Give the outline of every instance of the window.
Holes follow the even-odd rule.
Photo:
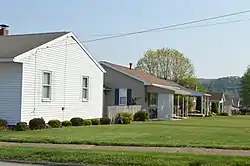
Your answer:
[[[88,100],[89,94],[88,95],[89,91],[89,78],[84,76],[82,79],[82,97],[83,101],[84,101]]]
[[[43,72],[43,87],[42,98],[45,99],[49,99],[50,101],[51,97],[51,72],[47,71],[45,72]]]
[[[119,105],[127,105],[127,89],[119,89]]]
[[[150,106],[154,106],[157,105],[157,93],[150,93],[150,98],[149,103],[150,101]]]

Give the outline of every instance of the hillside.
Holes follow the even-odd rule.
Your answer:
[[[211,92],[223,92],[231,94],[236,97],[240,96],[239,95],[240,90],[241,86],[241,78],[237,76],[232,76],[228,77],[224,77],[216,79],[209,79],[199,78],[198,81]]]

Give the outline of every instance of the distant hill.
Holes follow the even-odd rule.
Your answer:
[[[211,92],[224,92],[232,95],[236,97],[239,97],[239,95],[241,87],[241,78],[237,76],[231,76],[229,77],[224,77],[216,79],[212,79],[198,78],[198,81]]]

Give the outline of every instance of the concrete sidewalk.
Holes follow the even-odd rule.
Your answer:
[[[60,148],[79,149],[84,149],[103,150],[109,150],[128,151],[146,151],[163,152],[182,153],[204,154],[218,154],[222,155],[241,156],[250,156],[250,150],[236,150],[218,149],[198,148],[192,148],[186,147],[188,148],[170,147],[145,147],[125,146],[102,146],[88,145],[62,144],[51,144],[31,143],[22,143],[4,142],[0,142],[0,146],[13,146],[32,147],[37,147],[56,148]]]

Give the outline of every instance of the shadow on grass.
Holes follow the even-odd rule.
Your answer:
[[[177,127],[181,126],[184,127],[182,126],[189,127],[195,127],[200,128],[203,127],[201,128],[207,127],[216,128],[219,129],[217,128],[222,128],[229,129],[227,128],[239,129],[248,128],[250,127],[238,126],[225,126],[211,125],[202,125],[201,127],[201,124],[196,124],[198,125],[192,124],[166,124],[169,126],[179,126]]]
[[[211,163],[207,163],[204,161],[196,161],[189,163],[189,165],[187,166],[200,166],[211,165]],[[232,162],[232,166],[250,166],[250,164],[240,163],[235,163],[237,164],[233,163]]]

